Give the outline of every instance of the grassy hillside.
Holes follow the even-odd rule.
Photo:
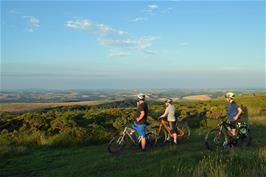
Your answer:
[[[63,148],[39,147],[33,150],[25,149],[19,147],[11,154],[5,156],[0,162],[0,176],[60,176],[64,177],[68,176],[83,177],[100,176],[98,177],[107,176],[123,177],[126,176],[163,176],[167,177],[176,176],[186,177],[195,176],[207,176],[211,177],[238,176],[248,177],[253,176],[260,176],[262,177],[266,175],[266,145],[265,138],[266,134],[265,127],[266,129],[265,117],[255,117],[252,120],[252,130],[253,142],[251,147],[243,149],[236,148],[227,151],[215,152],[210,152],[206,150],[203,144],[203,136],[207,130],[204,129],[194,130],[192,138],[190,142],[176,146],[167,145],[161,148],[157,147],[153,149],[149,149],[143,154],[138,154],[138,148],[129,146],[124,150],[122,154],[115,156],[108,153],[105,145],[89,146],[83,146]]]
[[[0,176],[65,176],[90,176],[135,176],[164,176],[168,177],[175,176],[182,176],[180,177],[192,176],[227,177],[240,176],[248,177],[253,176],[266,176],[266,116],[265,112],[266,104],[266,94],[260,94],[258,95],[243,95],[237,99],[237,103],[245,108],[245,117],[248,118],[251,129],[253,139],[251,147],[241,149],[237,148],[216,152],[210,152],[205,149],[203,141],[204,136],[209,129],[216,125],[216,123],[201,124],[203,120],[212,121],[216,121],[224,116],[226,103],[224,99],[220,99],[201,102],[183,102],[175,103],[181,121],[187,122],[193,127],[192,136],[188,142],[174,146],[168,145],[147,150],[144,154],[138,154],[139,150],[137,146],[129,146],[119,155],[112,155],[108,153],[106,144],[113,134],[121,130],[123,122],[131,118],[134,113],[133,105],[124,103],[112,103],[100,106],[84,107],[65,107],[49,110],[18,114],[2,113],[0,121]],[[152,125],[159,123],[152,118],[161,114],[164,108],[161,103],[150,103],[150,113],[149,120]]]

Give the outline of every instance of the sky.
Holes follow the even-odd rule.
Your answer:
[[[150,88],[188,88],[192,89],[213,88],[265,88],[265,1],[170,1],[163,2],[157,1],[59,1],[55,2],[49,1],[1,1],[1,89],[121,89]]]

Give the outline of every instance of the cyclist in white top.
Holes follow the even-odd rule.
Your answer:
[[[173,100],[171,98],[167,98],[165,101],[165,104],[166,108],[164,114],[159,117],[162,118],[167,117],[167,121],[169,122],[170,130],[172,136],[174,140],[174,143],[177,144],[177,131],[176,124],[175,109],[174,105],[172,105]]]

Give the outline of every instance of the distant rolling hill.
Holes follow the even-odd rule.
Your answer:
[[[52,108],[64,106],[92,106],[96,105],[110,103],[114,101],[108,100],[98,100],[96,101],[90,101],[72,102],[64,102],[46,103],[6,103],[0,104],[0,112],[21,112],[35,110],[43,109],[48,108]]]

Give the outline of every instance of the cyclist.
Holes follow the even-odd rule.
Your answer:
[[[227,92],[225,95],[226,100],[229,102],[228,107],[227,105],[227,110],[226,110],[230,125],[231,125],[231,129],[230,131],[232,135],[232,137],[236,137],[237,135],[236,130],[237,122],[236,122],[239,118],[242,112],[242,110],[241,108],[237,106],[236,102],[234,101],[235,95],[235,94],[231,92]],[[226,137],[226,141],[224,142],[224,146],[226,146],[228,145],[228,141]]]
[[[172,105],[173,100],[171,98],[167,98],[165,101],[165,104],[166,108],[164,114],[159,117],[162,118],[167,117],[167,121],[169,122],[170,130],[170,132],[174,140],[174,143],[177,144],[177,131],[176,124],[175,109],[174,105]]]
[[[132,127],[139,135],[141,139],[141,148],[143,152],[145,149],[146,144],[145,133],[146,121],[148,114],[148,106],[145,101],[145,94],[142,94],[142,93],[137,96],[137,110],[134,117],[134,122]],[[131,132],[132,135],[135,132]]]

